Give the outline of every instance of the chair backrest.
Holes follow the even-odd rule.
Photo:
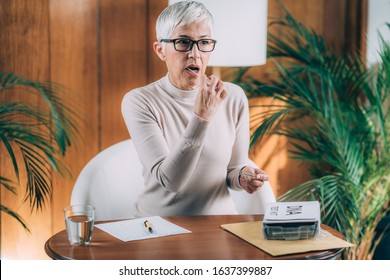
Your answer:
[[[115,144],[102,151],[89,161],[83,169],[77,179],[72,192],[71,199],[71,204],[88,204],[93,205],[96,209],[96,220],[126,219],[133,216],[132,210],[138,197],[141,193],[144,187],[144,182],[142,174],[142,166],[139,160],[131,139],[129,139]],[[267,182],[260,190],[254,194],[249,194],[244,191],[230,191],[239,214],[263,214],[267,203],[275,201],[274,194],[270,185]]]
[[[96,209],[96,220],[125,219],[133,216],[132,213],[133,207],[138,197],[141,193],[144,187],[144,180],[142,174],[142,166],[139,160],[133,144],[132,140],[126,140],[115,144],[102,151],[89,161],[83,169],[77,179],[72,192],[71,199],[71,204],[88,204],[93,205]]]
[[[240,191],[230,190],[230,193],[235,204],[238,214],[264,214],[267,203],[274,202],[276,201],[274,193],[271,186],[269,182],[265,182],[261,189],[252,194],[250,194],[245,191]]]

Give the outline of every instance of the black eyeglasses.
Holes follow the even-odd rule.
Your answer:
[[[213,39],[207,39],[193,40],[185,38],[178,38],[176,39],[161,39],[160,42],[171,43],[175,44],[174,45],[175,50],[181,52],[186,52],[191,51],[194,45],[195,44],[196,44],[200,52],[212,52],[214,49],[217,41]]]

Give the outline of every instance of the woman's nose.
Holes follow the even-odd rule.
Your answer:
[[[191,50],[190,49],[189,57],[198,58],[200,57],[200,51],[197,44],[194,44]]]

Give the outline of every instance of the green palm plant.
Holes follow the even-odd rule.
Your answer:
[[[58,174],[67,175],[67,169],[61,162],[60,157],[65,155],[67,149],[71,144],[72,137],[76,136],[76,130],[73,119],[76,114],[61,100],[63,91],[60,86],[50,82],[41,82],[28,80],[12,73],[0,72],[0,148],[9,156],[12,168],[17,178],[17,182],[0,175],[0,186],[16,195],[24,173],[26,181],[24,202],[28,201],[32,211],[41,209],[52,194],[52,185],[51,178],[52,170]],[[14,218],[28,231],[28,227],[21,217],[14,211],[1,203],[0,210]],[[23,98],[31,100],[41,99],[41,106],[27,102],[19,101]]]
[[[303,162],[310,172],[312,179],[297,186],[278,198],[280,200],[319,200],[321,204],[323,222],[337,229],[357,245],[346,252],[346,257],[352,259],[368,259],[372,257],[375,246],[371,246],[374,236],[376,226],[383,217],[389,214],[390,188],[389,179],[389,112],[390,74],[390,44],[382,40],[381,61],[375,68],[366,69],[358,52],[351,54],[339,54],[326,45],[324,38],[295,20],[287,10],[284,19],[271,23],[280,27],[285,32],[281,35],[269,34],[268,56],[275,61],[278,79],[264,82],[246,75],[247,69],[243,69],[238,73],[236,82],[246,90],[249,98],[263,96],[270,97],[279,102],[275,104],[262,105],[262,111],[253,115],[251,119],[254,131],[251,137],[251,146],[256,145],[266,134],[276,134],[286,136],[294,147],[289,151],[293,159]],[[287,58],[283,64],[276,62],[277,58]]]

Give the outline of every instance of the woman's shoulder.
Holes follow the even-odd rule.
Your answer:
[[[156,81],[144,86],[132,89],[125,94],[122,100],[122,108],[129,110],[137,111],[139,110],[146,111],[144,110],[150,111],[154,111],[153,107],[155,107],[158,102],[156,99],[158,99],[159,94],[157,94],[161,89],[160,80]]]
[[[129,91],[124,95],[126,96],[138,96],[147,95],[154,92],[159,86],[160,80],[158,80],[156,81],[144,86],[135,88]]]
[[[125,94],[123,98],[124,101],[133,102],[137,103],[138,102],[142,102],[142,103],[146,102],[151,99],[153,99],[155,95],[156,97],[156,92],[158,92],[160,87],[160,80],[156,81],[144,86],[135,88],[131,90],[126,93]]]

